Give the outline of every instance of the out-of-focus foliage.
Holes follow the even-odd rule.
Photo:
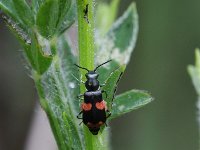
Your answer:
[[[10,28],[19,40],[24,49],[25,56],[30,65],[32,76],[35,82],[38,92],[41,106],[46,112],[50,122],[52,130],[60,150],[73,149],[93,149],[97,146],[92,145],[94,137],[89,138],[90,145],[86,144],[89,141],[82,141],[84,133],[83,128],[79,126],[78,120],[75,118],[79,111],[79,102],[76,97],[79,93],[79,89],[74,89],[77,84],[73,76],[78,76],[78,71],[74,68],[73,64],[76,63],[77,58],[72,47],[68,43],[66,36],[61,35],[65,30],[70,27],[76,18],[76,5],[74,1],[68,0],[46,0],[36,1],[34,0],[28,3],[24,0],[15,0],[7,2],[3,0],[0,0],[0,9],[4,12],[3,17]],[[105,88],[108,92],[109,96],[106,100],[113,115],[110,120],[145,105],[153,100],[147,92],[136,90],[132,90],[117,96],[115,101],[112,101],[120,78],[122,75],[130,59],[131,54],[135,46],[138,30],[138,18],[135,5],[133,2],[121,17],[114,22],[116,16],[117,8],[119,1],[114,0],[109,6],[103,3],[99,4],[97,15],[105,9],[111,8],[112,13],[108,17],[109,22],[104,26],[97,29],[100,34],[97,33],[96,43],[98,43],[96,51],[96,64],[102,63],[102,60],[112,59],[113,60],[110,64],[99,69],[100,77],[101,75],[100,81],[105,83]],[[107,145],[102,143],[101,141],[106,139],[105,133],[103,133],[99,136],[98,149],[107,148]],[[84,11],[80,11],[78,18],[82,17],[83,21],[85,22],[84,16]],[[94,36],[94,34],[90,34],[91,31],[84,31],[84,36],[90,35]],[[98,17],[100,22],[102,22],[102,18]],[[80,58],[83,57],[80,52]],[[113,102],[113,109],[111,106]],[[81,35],[82,31],[78,34]]]
[[[200,97],[200,53],[199,49],[196,49],[195,52],[196,59],[195,60],[195,65],[193,66],[194,65],[189,65],[188,67],[188,71],[192,79],[193,83],[193,84],[195,87],[197,93]]]

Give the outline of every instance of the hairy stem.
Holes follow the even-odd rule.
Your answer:
[[[92,0],[77,0],[78,22],[78,31],[79,49],[79,59],[80,65],[85,67],[91,70],[94,68],[94,10],[93,6],[94,1]]]
[[[83,67],[90,69],[88,70],[93,70],[94,68],[94,52],[95,48],[94,39],[94,0],[77,0],[78,23],[78,31],[79,51],[79,65]],[[105,143],[103,143],[106,138],[106,134],[102,133],[102,135],[95,136],[90,133],[87,127],[84,126],[84,133],[85,145],[87,150],[106,149],[107,149],[107,144]],[[80,88],[81,93],[85,93],[85,89],[83,85]],[[81,74],[84,78],[84,74],[87,72],[85,70],[81,70]]]

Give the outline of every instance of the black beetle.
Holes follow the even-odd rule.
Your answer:
[[[99,74],[96,72],[98,68],[107,63],[111,61],[112,60],[109,60],[105,62],[96,67],[94,70],[90,70],[86,68],[79,66],[75,64],[77,67],[85,70],[88,71],[85,75],[87,80],[86,81],[85,83],[84,83],[87,90],[85,93],[78,96],[80,99],[83,95],[84,97],[84,101],[81,106],[81,111],[78,115],[77,117],[78,119],[82,119],[84,124],[88,127],[90,131],[93,135],[97,135],[99,131],[101,126],[105,124],[106,126],[106,120],[111,114],[109,110],[107,108],[106,102],[104,101],[102,97],[102,93],[105,93],[107,98],[107,94],[106,91],[100,89],[100,87],[101,87],[99,82],[98,79]],[[82,114],[82,117],[79,116]]]

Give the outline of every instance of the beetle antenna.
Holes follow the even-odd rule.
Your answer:
[[[86,68],[80,66],[76,64],[73,64],[79,68],[86,70],[89,72],[90,71]]]
[[[101,64],[94,69],[94,72],[100,67],[109,62],[113,60],[109,60]]]

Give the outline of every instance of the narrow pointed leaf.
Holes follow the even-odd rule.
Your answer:
[[[105,98],[107,103],[108,109],[111,110],[112,106],[112,101],[114,98],[115,93],[117,88],[117,86],[122,75],[125,69],[125,66],[122,66],[118,68],[114,71],[113,71],[106,81],[105,86],[103,88],[104,92],[105,90],[107,94],[107,98]]]
[[[68,115],[65,113],[63,113],[63,117],[65,124],[64,124],[66,128],[66,132],[68,132],[68,135],[72,135],[74,136],[69,136],[69,140],[68,144],[69,143],[68,145],[70,145],[70,149],[80,149],[82,146],[80,137],[78,132],[79,132],[81,131],[77,130],[75,123],[74,125],[74,120],[72,120],[70,115]]]
[[[195,61],[195,65],[189,65],[187,69],[188,69],[188,73],[190,74],[192,81],[198,95],[200,95],[200,50],[198,49],[196,49],[195,52],[195,57],[196,57]]]
[[[59,10],[58,18],[59,16],[57,24],[58,28],[61,26],[66,16],[67,15],[72,3],[72,1],[70,0],[58,0]]]
[[[14,5],[16,12],[20,19],[23,23],[25,25],[29,27],[32,27],[34,24],[34,20],[33,13],[29,6],[25,0],[13,0]]]
[[[71,5],[71,0],[58,0],[59,8],[59,18],[61,21],[64,16],[65,16],[69,9]]]
[[[66,11],[66,13],[62,15],[62,19],[59,21],[58,32],[60,34],[64,32],[66,30],[75,22],[76,16],[77,15],[76,12],[76,5],[75,1],[71,1],[70,4],[70,8],[69,6],[68,10],[64,10]]]
[[[199,72],[198,72],[196,67],[191,65],[188,66],[188,71],[192,80],[193,84],[198,95],[200,95],[200,76]]]
[[[138,90],[131,90],[129,91],[117,96],[116,97],[113,103],[112,111],[111,112],[112,114],[110,118],[108,119],[112,119],[120,116],[126,113],[131,112],[131,111],[141,107],[151,102],[153,99],[149,93],[144,91]]]
[[[48,39],[52,37],[56,32],[57,28],[56,27],[58,19],[59,8],[58,4],[58,0],[48,0],[43,3],[38,11],[37,17],[36,20],[36,24],[40,34],[44,37]]]
[[[41,6],[46,0],[32,0],[31,2],[32,10],[33,10],[36,15],[38,11]]]

